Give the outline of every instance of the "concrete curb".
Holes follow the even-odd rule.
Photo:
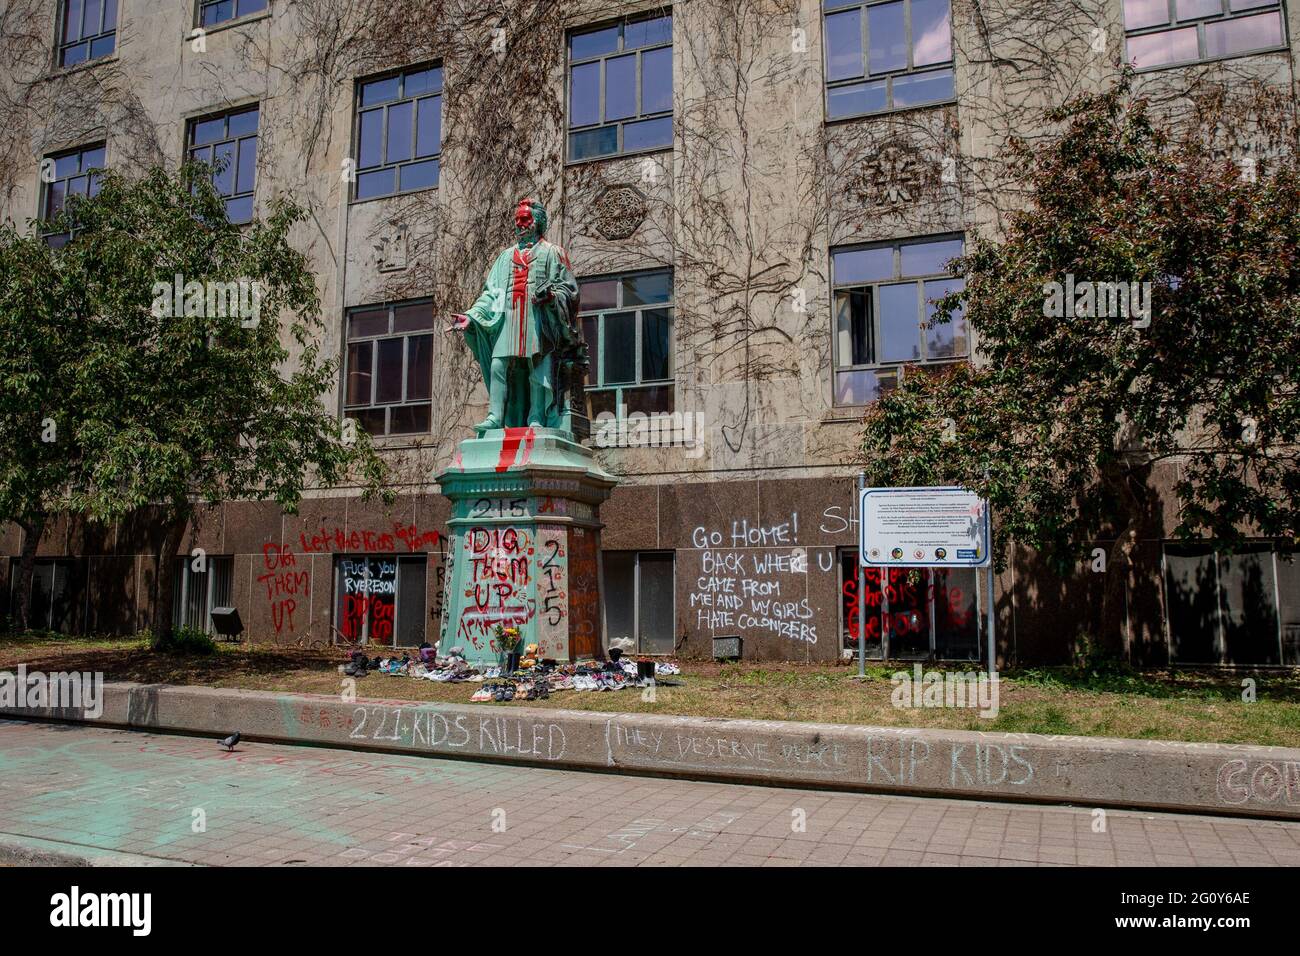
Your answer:
[[[0,832],[0,864],[39,867],[80,867],[149,866],[154,867],[191,866],[185,862],[103,850],[97,848]]]
[[[874,792],[1151,809],[1300,820],[1300,749],[1254,746],[955,731],[554,710],[510,706],[433,704],[367,700],[348,703],[337,697],[181,686],[105,683],[102,714],[91,719],[80,708],[0,707],[5,716],[95,723],[110,726],[223,737],[238,729],[245,739],[528,763],[548,766]]]

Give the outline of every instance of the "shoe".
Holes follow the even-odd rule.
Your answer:
[[[472,427],[477,432],[482,432],[488,430],[499,429],[503,426],[494,416],[489,415],[484,421]]]
[[[470,700],[474,702],[485,702],[493,699],[493,695],[490,689],[483,687],[485,688],[480,688],[471,696]]]

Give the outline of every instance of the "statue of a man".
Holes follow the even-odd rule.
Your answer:
[[[480,433],[489,429],[523,426],[561,428],[566,396],[556,388],[555,354],[571,346],[577,338],[575,318],[578,306],[578,289],[565,251],[544,239],[548,217],[542,203],[527,197],[519,202],[515,214],[516,244],[500,253],[489,271],[482,294],[466,313],[454,315],[450,331],[461,329],[483,373],[490,397],[488,418],[474,427]]]

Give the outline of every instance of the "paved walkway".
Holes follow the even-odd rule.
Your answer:
[[[883,864],[1018,865],[1300,864],[1300,823],[1109,811],[1103,832],[1095,832],[1092,810],[731,785],[253,743],[227,754],[212,740],[79,726],[0,721],[0,842],[16,836],[133,855],[204,864],[279,865],[299,864],[435,866],[487,864],[553,865],[722,864],[734,865]]]

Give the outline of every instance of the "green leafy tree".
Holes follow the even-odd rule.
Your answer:
[[[24,468],[4,473],[0,499],[12,520],[25,520],[23,508],[40,501],[43,516],[62,509],[104,523],[141,510],[156,519],[155,632],[170,629],[175,555],[199,504],[234,499],[271,500],[293,512],[307,487],[357,483],[370,495],[382,490],[387,473],[365,433],[327,411],[321,398],[337,380],[337,359],[320,354],[322,324],[310,263],[290,244],[291,232],[306,214],[289,200],[276,199],[268,216],[243,228],[230,224],[205,166],[185,166],[176,176],[155,168],[136,180],[105,172],[98,195],[76,204],[50,225],[74,234],[62,249],[41,253],[38,239],[6,236],[0,323],[0,385],[21,395],[24,419],[13,431]],[[21,322],[21,295],[9,288],[33,287],[43,305],[41,336],[51,335],[23,374]],[[29,441],[32,421],[46,409],[56,409],[61,465]],[[58,336],[61,322],[73,342]]]
[[[1177,477],[1166,491],[1176,502],[1178,536],[1211,537],[1229,549],[1253,535],[1295,541],[1300,529],[1296,445],[1300,375],[1300,155],[1290,115],[1262,113],[1245,121],[1272,134],[1276,155],[1252,169],[1215,155],[1201,135],[1175,137],[1123,83],[1110,92],[1076,99],[1048,116],[1059,124],[1056,137],[1031,149],[1019,143],[1015,155],[1030,201],[1007,225],[1003,241],[974,241],[952,270],[965,276],[965,288],[941,301],[933,322],[950,322],[961,309],[974,333],[982,360],[930,374],[913,373],[866,415],[862,448],[870,482],[879,485],[962,484],[988,498],[994,511],[996,561],[1004,567],[1009,540],[1029,546],[1062,574],[1071,574],[1098,540],[1112,540],[1104,586],[1101,644],[1117,648],[1129,554],[1144,528],[1159,535],[1162,495],[1151,479],[1158,462],[1177,463]],[[1115,290],[1096,283],[1138,283],[1122,310]]]

